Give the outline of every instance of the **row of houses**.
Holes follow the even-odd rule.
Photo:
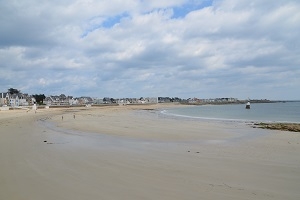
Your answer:
[[[18,107],[21,106],[31,106],[35,104],[36,103],[36,99],[31,95],[20,93],[15,94],[11,94],[7,92],[4,92],[0,93],[0,106]],[[45,98],[43,102],[46,105],[63,106],[76,105],[80,105],[93,104],[94,100],[90,97],[84,97],[74,98],[71,96],[67,96],[63,94],[60,95],[54,96],[52,96],[52,95]]]
[[[163,103],[178,102],[192,104],[197,104],[214,103],[231,103],[236,102],[239,100],[236,98],[231,98],[233,97],[227,98],[217,98],[211,99],[213,98],[207,99],[200,99],[195,97],[193,98],[183,99],[176,97],[171,97],[173,98],[167,97],[158,97],[158,103]]]
[[[79,97],[67,96],[62,94],[60,95],[51,95],[46,97],[43,101],[44,104],[50,106],[65,106],[80,105],[115,104],[123,105],[128,104],[134,104],[157,103],[162,103],[179,102],[195,104],[204,103],[225,103],[236,102],[239,100],[236,98],[223,98],[207,99],[203,99],[193,98],[183,99],[176,97],[159,97],[123,98],[116,99],[107,97],[105,97],[102,99],[98,98],[84,97]],[[7,92],[5,93],[0,93],[0,106],[4,106],[4,105],[12,107],[25,106],[30,106],[36,103],[35,98],[31,95],[19,93],[13,94]]]
[[[158,99],[155,97],[145,97],[147,98],[142,97],[140,98],[124,98],[116,99],[115,102],[119,104],[147,104],[147,103],[149,104],[158,103]]]
[[[237,100],[239,99],[235,98],[229,97],[231,98],[216,98],[204,99],[194,98],[190,98],[185,101],[188,103],[194,104],[201,103],[233,103],[239,101]]]
[[[158,101],[156,97],[151,97],[143,98],[145,97],[137,98],[120,98],[116,99],[107,97],[101,98],[81,97],[77,97],[67,96],[63,94],[62,94],[58,96],[49,96],[44,100],[44,104],[51,106],[52,105],[58,106],[79,105],[85,105],[112,104],[136,104],[153,103],[157,103]]]
[[[3,93],[0,93],[0,106],[8,106],[12,107],[27,106],[32,105],[36,102],[34,97],[31,95],[19,93],[17,94],[11,94],[7,92],[5,93],[1,92]]]
[[[183,100],[177,97],[158,97],[157,100],[158,103],[163,103],[178,102],[182,102]]]
[[[43,102],[47,105],[50,106],[62,106],[79,105],[83,105],[94,104],[95,102],[95,100],[93,98],[89,97],[77,97],[67,96],[63,94],[59,95],[52,95],[45,98]]]

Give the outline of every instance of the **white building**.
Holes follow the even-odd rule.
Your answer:
[[[7,105],[8,105],[9,99],[9,93],[0,93],[0,106]]]

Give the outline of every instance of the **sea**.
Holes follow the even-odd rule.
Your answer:
[[[186,118],[198,119],[209,120],[234,121],[249,122],[281,122],[296,123],[300,123],[300,101],[285,101],[287,102],[265,103],[251,103],[251,109],[245,109],[246,104],[237,104],[215,105],[207,105],[191,106],[166,109],[161,111],[162,114],[175,117]]]

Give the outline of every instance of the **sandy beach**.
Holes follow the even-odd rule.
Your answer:
[[[71,200],[126,199],[130,200],[141,199],[161,199],[166,200],[183,199],[187,200],[206,199],[238,200],[249,199],[287,199],[296,200],[300,199],[300,133],[253,128],[246,123],[222,122],[181,119],[163,115],[158,110],[179,105],[163,105],[112,106],[84,108],[41,109],[36,112],[32,111],[20,110],[0,111],[0,200]]]

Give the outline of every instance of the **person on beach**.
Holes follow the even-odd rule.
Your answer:
[[[35,101],[34,104],[32,108],[34,111],[36,115],[37,106]]]

